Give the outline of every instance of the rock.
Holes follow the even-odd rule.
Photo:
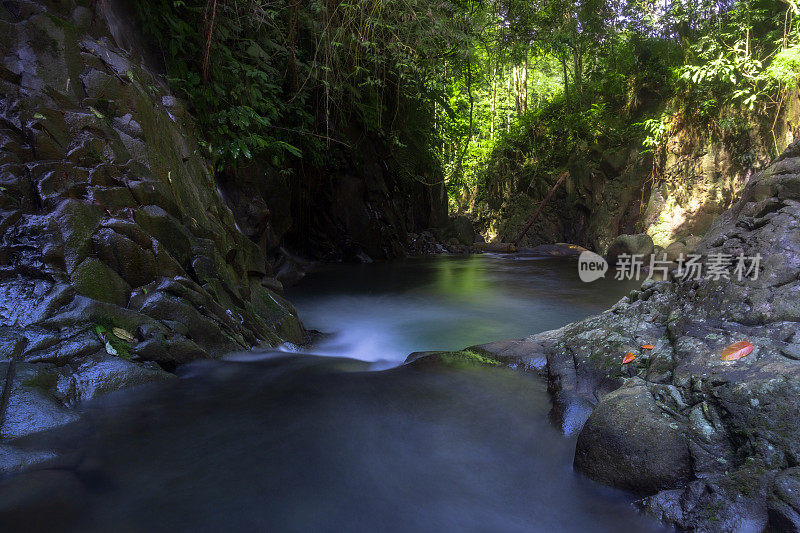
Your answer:
[[[694,252],[698,245],[702,242],[702,238],[698,236],[691,235],[684,240],[684,244],[686,245],[688,253],[694,253]]]
[[[0,444],[0,478],[6,477],[42,464],[48,462],[56,457],[55,453],[45,450],[27,450],[7,444]]]
[[[582,252],[588,250],[585,248],[577,245],[565,243],[557,243],[555,244],[545,244],[530,248],[519,248],[517,252],[526,254],[559,257],[578,257]]]
[[[290,286],[296,284],[305,276],[308,263],[288,252],[284,249],[281,249],[281,254],[276,265],[276,279],[284,286]]]
[[[607,249],[606,256],[610,264],[616,264],[618,257],[623,254],[648,256],[652,254],[654,250],[654,244],[652,238],[646,234],[637,234],[633,235],[619,235]]]
[[[683,257],[684,259],[690,254],[690,250],[688,246],[683,242],[678,242],[676,241],[667,246],[664,251],[666,255],[666,259],[670,261],[678,261],[679,258]]]
[[[106,393],[142,384],[172,379],[176,377],[156,367],[148,367],[117,357],[103,355],[96,358],[87,360],[80,366],[76,370],[73,377],[76,396],[77,401],[85,401]]]
[[[123,3],[20,2],[11,7],[14,23],[2,22],[7,38],[0,40],[1,57],[21,58],[12,71],[0,66],[0,107],[4,124],[0,154],[0,306],[0,365],[17,359],[20,374],[38,374],[29,384],[15,380],[0,434],[11,437],[67,423],[77,415],[66,407],[108,391],[167,377],[154,361],[168,369],[190,360],[223,356],[227,351],[247,349],[260,343],[302,342],[305,333],[293,307],[259,283],[272,274],[264,249],[247,238],[279,242],[254,220],[253,235],[242,235],[202,154],[186,107],[167,91],[158,68],[151,67],[137,40],[138,31],[120,11]],[[131,331],[130,361],[109,356],[94,329],[99,325]],[[285,194],[276,194],[278,186],[262,187],[270,213],[288,212],[292,195],[283,175]],[[358,199],[368,216],[362,229],[369,235],[375,218],[366,207],[366,198],[390,197],[371,190]],[[386,224],[402,227],[401,219]]]
[[[516,246],[512,243],[494,243],[475,243],[474,246],[477,250],[481,252],[500,253],[513,253],[517,251]]]
[[[177,261],[182,266],[188,265],[192,250],[191,235],[178,221],[159,206],[146,206],[135,212],[136,223],[140,226],[149,234],[156,238]]]
[[[435,351],[427,352],[416,352],[409,355],[404,364],[422,368],[433,366],[461,367],[468,366],[496,366],[502,363],[493,357],[490,353],[476,347],[460,350],[462,351],[440,352]]]
[[[575,467],[596,481],[638,493],[649,494],[672,487],[689,480],[692,472],[690,455],[686,440],[676,423],[669,421],[655,402],[644,382],[640,381],[631,383],[603,397],[589,417],[578,438],[575,455]]]
[[[125,280],[130,287],[138,287],[151,282],[155,279],[157,271],[155,257],[151,249],[145,250],[137,243],[125,236],[109,228],[101,228],[93,237],[94,246],[98,258],[111,268]]]
[[[605,312],[544,335],[548,340],[530,351],[546,356],[548,387],[553,396],[553,419],[567,431],[575,431],[576,425],[563,423],[569,410],[576,410],[579,434],[575,458],[575,468],[598,481],[644,494],[643,508],[680,529],[719,531],[736,530],[765,530],[768,520],[775,530],[795,530],[798,509],[795,466],[800,462],[800,427],[795,416],[800,407],[800,367],[797,358],[800,282],[796,279],[800,268],[800,235],[796,229],[800,220],[800,189],[786,184],[796,178],[780,169],[800,164],[800,142],[796,142],[773,165],[750,180],[741,200],[715,220],[702,239],[688,239],[668,248],[668,252],[682,249],[704,255],[763,256],[759,276],[715,280],[711,277],[649,281]],[[751,354],[733,362],[721,361],[720,354],[728,346],[744,339],[756,346]],[[621,356],[629,351],[638,355],[632,363],[621,365]],[[594,405],[594,410],[581,429],[580,414]],[[646,251],[626,245],[626,253]]]
[[[458,215],[450,222],[450,229],[458,243],[465,246],[469,246],[475,242],[475,232],[472,223],[469,218],[463,215]]]
[[[772,531],[800,532],[800,467],[795,467],[782,471],[774,480],[768,498],[768,508],[769,526]]]
[[[52,428],[67,424],[78,419],[78,415],[65,407],[62,403],[55,399],[51,390],[57,382],[57,375],[48,366],[19,363],[15,367],[14,377],[5,411],[5,415],[0,422],[0,439],[9,439]],[[0,365],[0,375],[5,376],[8,369],[8,363]]]
[[[100,301],[114,304],[122,307],[126,307],[131,288],[121,277],[104,263],[95,258],[87,258],[73,270],[71,282],[78,294]]]

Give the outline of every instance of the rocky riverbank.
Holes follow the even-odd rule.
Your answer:
[[[72,421],[71,406],[101,393],[148,381],[169,379],[175,366],[196,359],[215,357],[262,343],[302,342],[306,334],[291,305],[280,296],[273,265],[253,242],[241,234],[200,152],[186,108],[169,93],[124,28],[113,23],[119,19],[110,2],[97,6],[90,2],[52,4],[21,1],[0,6],[0,87],[0,376],[4,377],[0,407],[0,438],[9,438]],[[120,42],[133,43],[130,50],[120,49]]]
[[[497,342],[438,359],[507,365],[544,374],[554,401],[552,419],[567,434],[579,433],[574,467],[597,481],[641,494],[641,507],[664,521],[682,528],[710,531],[800,530],[800,305],[800,143],[793,143],[776,162],[749,182],[742,199],[716,220],[695,251],[705,257],[717,254],[763,256],[758,279],[683,279],[673,270],[669,280],[648,282],[603,314],[522,340]],[[729,344],[747,340],[756,347],[747,357],[734,361],[722,361],[720,355]],[[634,361],[624,366],[621,359],[628,351],[638,355]]]

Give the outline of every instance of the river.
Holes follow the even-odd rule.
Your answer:
[[[178,370],[182,379],[105,396],[84,407],[85,420],[68,428],[27,438],[27,446],[57,450],[66,464],[49,482],[62,503],[48,511],[51,528],[81,531],[492,531],[656,531],[660,525],[635,511],[632,495],[595,484],[572,471],[575,438],[566,438],[546,420],[550,402],[542,378],[502,368],[424,370],[400,365],[407,354],[416,350],[449,349],[555,328],[607,307],[633,287],[607,279],[585,285],[577,279],[576,263],[557,259],[485,257],[438,257],[368,265],[332,265],[314,273],[288,294],[308,326],[326,332],[309,351],[326,356],[277,352],[237,354],[225,361],[196,362]],[[32,507],[28,521],[46,516]]]

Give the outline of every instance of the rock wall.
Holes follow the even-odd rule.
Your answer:
[[[168,376],[165,371],[190,360],[213,357],[261,343],[302,342],[305,334],[293,308],[274,291],[278,286],[259,246],[240,233],[197,147],[191,120],[182,104],[163,87],[140,51],[132,49],[134,29],[125,27],[114,3],[85,0],[40,2],[20,0],[0,3],[0,377],[7,376],[0,408],[0,437],[12,437],[69,420],[73,416],[64,407],[99,393]]]
[[[731,206],[739,197],[747,181],[793,141],[800,121],[800,92],[792,91],[783,96],[779,115],[759,116],[727,108],[718,119],[715,133],[692,126],[677,115],[670,118],[663,146],[654,153],[642,153],[641,141],[620,149],[607,149],[600,146],[587,147],[572,156],[565,167],[571,174],[541,214],[523,241],[522,246],[533,246],[545,243],[572,242],[603,253],[619,234],[648,233],[656,245],[667,247],[670,243],[705,234],[715,218]],[[487,237],[506,242],[515,237],[549,191],[551,185],[542,183],[526,184],[510,176],[493,184],[487,194],[488,204],[476,214]]]
[[[220,173],[218,180],[239,226],[246,235],[258,244],[265,256],[279,258],[279,249],[283,246],[304,257],[324,261],[368,261],[402,257],[410,252],[408,233],[420,232],[429,228],[443,227],[448,223],[446,191],[438,169],[419,160],[411,170],[420,180],[401,176],[407,169],[400,170],[386,151],[379,148],[383,142],[379,139],[353,135],[353,148],[338,153],[338,164],[318,168],[300,164],[288,175],[257,162],[245,167]]]
[[[648,180],[652,166],[652,157],[641,154],[637,144],[611,150],[600,147],[588,148],[572,156],[566,165],[569,175],[539,215],[536,222],[525,235],[520,245],[528,247],[559,242],[568,242],[603,252],[618,234],[637,233],[637,224],[642,218],[650,191]],[[524,184],[511,177],[493,185],[493,189],[487,192],[488,200],[485,207],[477,209],[476,216],[485,236],[490,240],[509,242],[516,237],[550,191],[553,183]]]
[[[781,107],[777,117],[772,110],[769,115],[749,114],[727,109],[718,121],[717,131],[713,138],[709,132],[684,123],[679,116],[674,116],[669,123],[667,137],[653,173],[655,179],[639,229],[648,233],[656,244],[664,247],[673,242],[695,235],[702,235],[707,231],[714,219],[732,205],[740,196],[742,189],[753,175],[764,168],[794,140],[800,121],[800,93],[796,90],[787,92],[781,99]]]

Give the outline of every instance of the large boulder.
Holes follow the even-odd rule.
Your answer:
[[[450,230],[460,245],[469,246],[475,242],[475,231],[472,223],[470,219],[463,215],[458,215],[450,222]]]
[[[609,247],[606,253],[606,257],[611,264],[616,264],[618,257],[622,254],[648,256],[654,252],[654,244],[652,238],[646,234],[634,234],[632,235],[619,235],[612,243]]]
[[[670,488],[690,479],[691,471],[691,459],[687,442],[677,424],[672,423],[655,401],[643,380],[636,379],[617,390],[603,397],[588,419],[578,438],[575,455],[575,467],[597,481],[638,493],[651,494],[660,490]]]

